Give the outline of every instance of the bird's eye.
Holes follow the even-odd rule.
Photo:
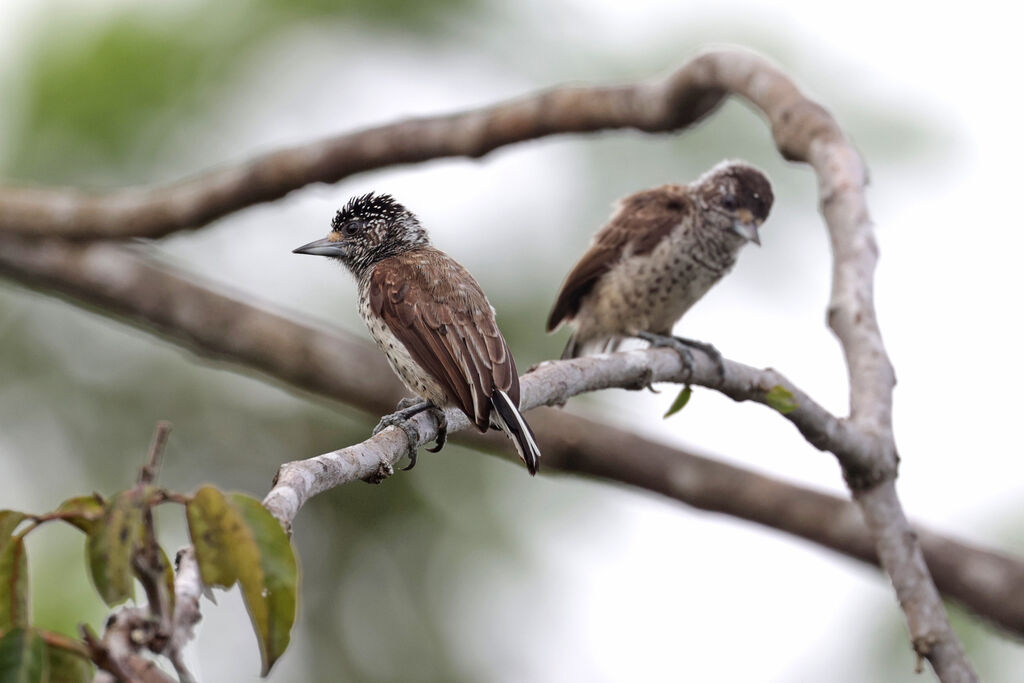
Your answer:
[[[343,225],[341,230],[344,236],[351,237],[357,234],[362,226],[362,223],[359,221],[349,221]]]
[[[735,198],[731,195],[726,195],[721,198],[720,203],[723,208],[729,211],[734,211],[737,207],[737,202]]]

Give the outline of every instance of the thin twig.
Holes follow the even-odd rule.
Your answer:
[[[172,423],[162,420],[157,422],[147,457],[147,464],[142,467],[139,474],[138,481],[139,485],[148,484],[153,484],[159,470],[160,461],[170,432],[172,428]]]

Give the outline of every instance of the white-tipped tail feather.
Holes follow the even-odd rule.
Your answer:
[[[505,432],[513,443],[519,455],[526,465],[530,474],[535,475],[539,468],[540,450],[535,440],[533,432],[520,413],[518,408],[504,391],[494,389],[491,395],[491,401],[493,408],[492,417],[497,425]]]

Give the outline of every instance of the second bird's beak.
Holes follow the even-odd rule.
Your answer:
[[[757,231],[759,226],[753,215],[749,210],[743,209],[739,213],[732,226],[732,230],[741,237],[760,246],[760,239]]]
[[[746,222],[738,221],[733,224],[732,229],[735,233],[747,240],[760,246],[760,242],[758,232],[758,225],[754,222]]]
[[[293,253],[300,254],[316,255],[340,258],[346,254],[346,248],[343,242],[332,241],[328,238],[323,238],[299,247],[293,250]]]

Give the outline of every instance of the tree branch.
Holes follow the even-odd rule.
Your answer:
[[[730,92],[746,98],[768,117],[777,146],[784,158],[809,163],[817,173],[822,210],[828,226],[834,257],[833,285],[828,318],[844,350],[850,379],[850,422],[794,421],[803,429],[825,427],[846,436],[856,433],[857,448],[838,448],[843,474],[875,540],[881,563],[892,580],[917,654],[928,659],[943,682],[977,680],[949,623],[919,546],[895,494],[897,459],[891,419],[894,375],[883,345],[873,307],[873,274],[878,252],[863,192],[866,174],[862,161],[827,110],[804,96],[782,72],[756,55],[743,52],[713,52],[694,59],[666,79],[632,86],[557,89],[467,113],[411,120],[370,129],[270,154],[237,167],[215,171],[165,188],[126,190],[107,195],[87,195],[71,190],[22,189],[0,192],[0,230],[37,235],[72,235],[77,237],[160,236],[177,230],[196,227],[253,203],[269,201],[312,182],[333,182],[358,171],[449,156],[480,156],[502,145],[553,134],[630,127],[652,132],[683,128],[708,115]]]
[[[350,404],[374,416],[391,410],[402,393],[382,354],[355,336],[291,320],[200,284],[196,278],[142,256],[141,250],[103,243],[81,246],[55,240],[39,241],[0,235],[0,274],[51,293],[56,291],[78,303],[147,330],[203,356],[262,372],[272,379]],[[852,503],[660,443],[563,410],[541,408],[531,412],[530,421],[542,442],[545,469],[582,473],[658,493],[700,509],[727,514],[800,537],[861,561],[878,565],[877,555],[862,518]],[[942,592],[984,618],[1018,636],[1024,636],[1024,563],[1018,558],[978,547],[917,527],[931,568]],[[454,438],[481,450],[510,455],[504,435],[467,430]],[[176,589],[178,609],[184,602]]]
[[[138,236],[157,238],[181,230],[194,229],[253,204],[275,200],[310,183],[333,183],[353,174],[379,168],[446,157],[480,157],[501,146],[561,133],[577,133],[631,127],[650,132],[666,131],[691,125],[713,111],[722,101],[726,92],[708,82],[709,73],[727,52],[701,56],[666,79],[634,85],[607,87],[562,87],[465,113],[413,119],[353,132],[262,155],[238,166],[212,170],[167,186],[123,189],[107,193],[88,193],[69,188],[8,188],[0,191],[0,231],[28,235],[103,238]],[[750,54],[742,57],[761,61]]]

